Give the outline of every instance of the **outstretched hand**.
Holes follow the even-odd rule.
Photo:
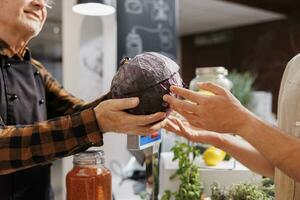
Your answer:
[[[198,85],[200,89],[208,91],[215,95],[204,95],[200,93],[174,86],[171,87],[171,91],[176,94],[184,98],[186,100],[182,100],[175,97],[169,95],[165,95],[164,98],[165,101],[170,104],[171,108],[180,114],[193,126],[200,129],[222,133],[234,133],[238,132],[243,128],[247,120],[252,114],[245,108],[241,104],[229,91],[223,88],[211,83],[203,83]]]
[[[221,134],[215,132],[198,129],[190,125],[187,121],[183,121],[171,116],[166,120],[166,122],[163,128],[164,128],[169,131],[175,133],[180,136],[184,137],[189,140],[193,142],[200,143],[215,145],[216,145],[221,142],[222,138]]]

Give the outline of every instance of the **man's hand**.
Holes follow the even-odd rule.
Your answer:
[[[199,84],[199,88],[213,93],[215,95],[210,95],[210,96],[188,90],[183,88],[172,86],[171,89],[172,92],[184,98],[188,101],[178,99],[174,97],[167,95],[163,96],[165,101],[170,104],[171,108],[186,118],[187,121],[193,126],[202,129],[222,133],[236,133],[240,131],[247,126],[247,120],[251,118],[252,114],[248,110],[242,106],[238,100],[227,90],[214,84],[210,83],[206,83],[202,84]]]
[[[94,108],[99,125],[102,132],[116,132],[129,134],[148,135],[160,129],[161,127],[160,123],[153,125],[156,122],[163,120],[166,116],[166,114],[161,112],[149,115],[132,115],[125,112],[124,110],[136,107],[139,103],[139,98],[127,98],[125,99],[116,99],[108,100],[101,102],[98,106]]]

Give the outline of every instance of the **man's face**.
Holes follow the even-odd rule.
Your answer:
[[[22,33],[31,35],[33,37],[37,35],[41,30],[45,22],[47,15],[47,11],[46,6],[47,0],[0,0],[0,25],[17,31]]]

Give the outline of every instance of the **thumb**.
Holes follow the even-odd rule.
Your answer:
[[[136,107],[139,103],[139,98],[135,97],[133,98],[116,99],[109,100],[112,102],[110,102],[110,106],[113,110],[117,111],[124,110]]]
[[[213,93],[217,95],[222,95],[226,94],[226,89],[225,89],[222,87],[210,82],[206,82],[204,83],[199,83],[197,84],[200,89],[206,90]]]

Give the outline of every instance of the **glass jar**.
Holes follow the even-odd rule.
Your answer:
[[[104,167],[104,151],[87,151],[74,155],[73,160],[73,169],[68,173],[66,178],[67,192],[67,200],[112,200],[112,178],[110,170]]]
[[[196,68],[195,73],[196,73],[196,77],[190,82],[189,89],[195,91],[199,91],[199,89],[197,85],[198,82],[211,82],[223,87],[229,90],[231,90],[232,86],[232,82],[226,77],[228,74],[228,70],[223,67],[205,67],[201,68]]]

